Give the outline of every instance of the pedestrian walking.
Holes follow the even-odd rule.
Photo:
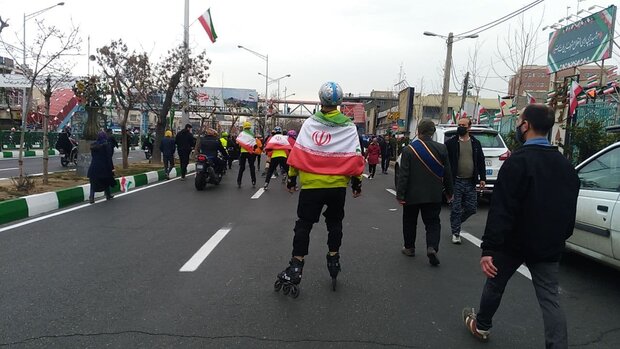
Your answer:
[[[453,190],[452,175],[446,146],[431,139],[435,131],[435,124],[430,119],[424,119],[419,124],[417,130],[418,137],[402,150],[397,189],[397,200],[403,207],[403,214],[402,218],[404,245],[401,253],[413,257],[415,253],[415,247],[417,219],[420,212],[426,231],[426,253],[431,265],[436,266],[440,264],[438,257],[441,227],[439,214],[441,210],[442,196],[444,192],[448,201],[452,200]]]
[[[181,180],[185,180],[185,177],[187,173],[187,167],[189,163],[189,157],[192,151],[196,145],[196,141],[192,134],[192,125],[188,123],[185,125],[184,129],[177,133],[175,140],[177,151],[179,156],[180,164]]]
[[[166,130],[164,136],[165,137],[161,140],[160,147],[160,151],[162,152],[164,165],[165,178],[169,180],[169,175],[171,171],[174,166],[174,155],[176,148],[175,139],[172,138],[172,130]]]
[[[346,116],[338,111],[337,106],[342,103],[343,94],[342,89],[337,83],[327,82],[320,87],[319,94],[321,109],[304,122],[288,159],[289,169],[288,189],[292,194],[296,189],[298,176],[301,187],[297,210],[298,218],[294,227],[294,233],[292,257],[287,268],[278,275],[274,286],[277,292],[282,288],[284,293],[295,297],[299,294],[298,285],[301,280],[305,257],[308,253],[309,237],[313,224],[318,222],[324,206],[328,207],[323,214],[328,232],[328,252],[326,256],[328,270],[332,279],[332,286],[335,291],[336,277],[341,269],[339,249],[341,245],[346,189],[350,182],[353,192],[353,197],[361,196],[361,178],[364,168],[364,159],[361,154],[361,148],[355,124]]]
[[[470,118],[458,118],[457,135],[449,139],[445,143],[448,151],[451,168],[453,173],[454,193],[454,198],[451,204],[451,211],[450,218],[452,237],[452,243],[457,244],[461,244],[461,224],[464,222],[477,211],[477,196],[476,185],[479,184],[480,190],[484,190],[486,182],[486,170],[485,159],[480,141],[470,134],[472,122]]]
[[[392,146],[390,142],[390,135],[386,134],[381,145],[381,162],[382,174],[388,174],[389,165],[392,152]]]
[[[270,160],[268,169],[265,180],[264,189],[267,190],[273,173],[277,171],[278,167],[282,168],[284,180],[286,177],[286,171],[288,170],[287,159],[293,144],[289,139],[288,135],[282,135],[282,130],[279,126],[275,128],[276,134],[271,137],[265,147],[267,156]]]
[[[373,179],[375,175],[376,169],[377,164],[379,163],[379,159],[381,155],[381,150],[376,137],[373,137],[367,149],[365,157],[368,163],[369,170],[369,174],[368,178]]]
[[[100,131],[97,136],[97,140],[91,144],[90,148],[91,152],[91,162],[86,176],[89,178],[90,188],[89,201],[92,205],[94,202],[94,193],[103,191],[107,200],[112,200],[111,187],[115,185],[114,172],[113,174],[114,168],[112,161],[111,148],[108,143],[107,139],[108,139],[106,132]]]
[[[241,186],[243,174],[246,166],[246,160],[249,166],[252,185],[255,188],[256,180],[256,176],[254,163],[256,156],[255,151],[257,146],[255,137],[251,130],[251,124],[247,121],[243,123],[243,131],[238,136],[236,140],[240,147],[239,166],[237,181],[238,188],[242,187]]]
[[[554,124],[554,110],[542,104],[529,104],[517,119],[516,139],[524,145],[514,152],[504,163],[498,174],[481,244],[482,254],[480,265],[487,278],[483,289],[478,312],[469,307],[464,309],[462,315],[467,329],[478,339],[487,340],[492,326],[492,319],[500,304],[504,290],[509,280],[523,262],[527,265],[543,317],[546,348],[568,348],[566,318],[560,306],[558,277],[560,260],[567,238],[571,236],[574,229],[577,200],[580,184],[579,179],[573,166],[556,148],[548,143],[547,136]]]
[[[112,155],[114,152],[115,148],[118,148],[119,146],[119,145],[113,134],[113,133],[112,129],[108,128],[106,131],[108,145],[109,145],[112,151]]]

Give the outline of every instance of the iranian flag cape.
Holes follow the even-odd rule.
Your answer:
[[[244,131],[240,133],[236,139],[236,142],[243,148],[247,151],[251,153],[254,153],[254,147],[256,144],[256,140],[254,136],[251,132],[245,131]]]
[[[277,134],[270,137],[265,148],[265,149],[269,155],[275,150],[284,150],[288,156],[289,153],[292,148],[292,146],[288,136],[286,135]]]
[[[345,115],[339,113],[327,119],[322,113],[318,112],[306,120],[303,125],[288,159],[288,164],[302,171],[322,175],[333,175],[360,176],[364,169],[364,159],[361,154],[361,149],[356,127]]]

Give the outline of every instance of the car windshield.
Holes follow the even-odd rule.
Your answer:
[[[476,139],[480,141],[482,148],[506,148],[501,138],[498,133],[477,132],[473,131],[472,133]],[[446,139],[456,135],[456,132],[446,132]]]

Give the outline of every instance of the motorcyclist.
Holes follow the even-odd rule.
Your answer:
[[[220,141],[217,137],[217,131],[211,128],[207,128],[203,137],[201,137],[200,144],[200,152],[206,156],[210,160],[214,163],[216,173],[222,173],[226,164],[225,160],[220,159],[218,156],[218,152],[226,159],[228,158],[228,154],[226,150]]]
[[[58,136],[58,138],[55,146],[57,150],[61,151],[64,155],[65,157],[69,157],[73,148],[74,145],[71,139],[71,129],[69,126],[65,126],[63,130]]]
[[[153,153],[154,141],[154,133],[151,132],[146,135],[145,140],[143,146],[143,150],[148,150],[151,154]]]

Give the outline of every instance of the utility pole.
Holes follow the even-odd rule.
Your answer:
[[[445,121],[446,116],[448,113],[449,88],[450,78],[451,65],[452,55],[453,33],[451,31],[447,38],[447,50],[444,71],[443,89],[442,93],[440,121]]]
[[[188,76],[189,54],[189,0],[185,0],[184,23],[184,57],[183,61],[184,69],[184,84],[183,103],[184,105],[182,115],[182,125],[189,123],[189,80]]]
[[[467,72],[464,79],[463,86],[463,91],[461,103],[460,108],[462,110],[464,110],[464,105],[468,91],[469,77],[470,72]]]
[[[48,126],[48,122],[50,110],[50,103],[52,94],[51,87],[51,79],[49,75],[47,76],[46,81],[47,86],[44,94],[45,102],[45,114],[43,120],[43,184],[47,185],[49,181],[48,178],[48,165],[49,157]]]

